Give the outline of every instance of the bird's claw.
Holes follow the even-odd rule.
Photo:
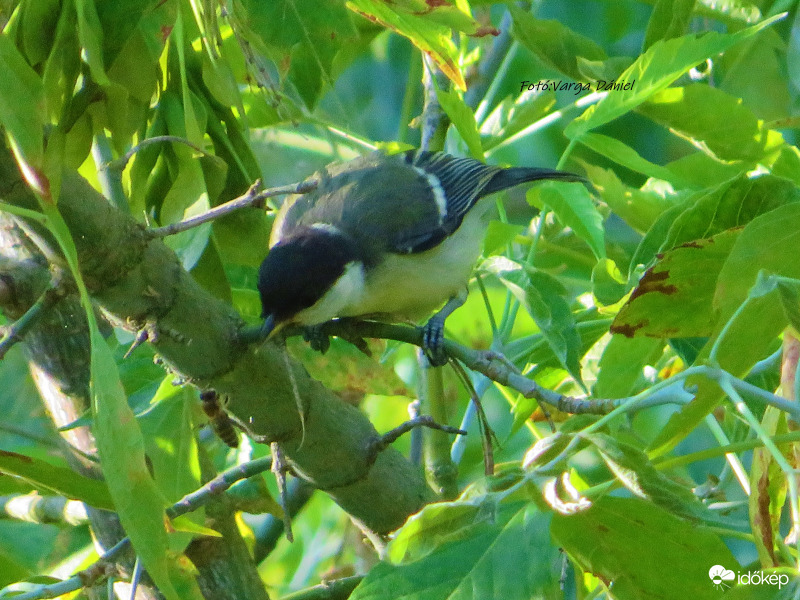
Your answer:
[[[306,342],[308,342],[312,349],[321,353],[325,354],[330,347],[330,339],[327,334],[323,333],[321,325],[306,326],[303,331],[303,337]]]
[[[422,348],[428,360],[433,367],[440,367],[446,364],[448,360],[444,347],[444,320],[433,316],[425,325],[422,329],[423,336],[422,343]]]

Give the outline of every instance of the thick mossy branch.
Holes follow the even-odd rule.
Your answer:
[[[314,486],[326,490],[339,505],[370,530],[382,534],[395,529],[433,497],[418,470],[399,453],[389,447],[376,457],[369,451],[378,434],[363,413],[346,404],[309,376],[301,365],[292,361],[292,374],[304,406],[304,432],[282,349],[270,343],[255,347],[241,343],[239,333],[245,324],[234,310],[208,293],[183,269],[174,253],[158,239],[153,239],[142,226],[111,205],[74,171],[64,173],[58,206],[77,247],[81,271],[94,300],[114,323],[133,331],[149,326],[159,333],[149,340],[167,367],[202,389],[212,388],[229,397],[228,412],[264,440],[279,442],[294,471]],[[19,206],[35,207],[35,200],[22,181],[10,153],[4,147],[0,151],[0,200]]]

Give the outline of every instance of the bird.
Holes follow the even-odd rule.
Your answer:
[[[269,250],[258,271],[258,287],[262,308],[264,338],[291,324],[312,328],[336,318],[357,317],[389,322],[418,322],[440,308],[423,326],[423,348],[432,365],[440,366],[448,360],[443,351],[444,320],[466,300],[467,284],[480,253],[488,222],[485,216],[492,204],[482,201],[492,194],[516,185],[539,180],[586,181],[577,174],[545,168],[492,166],[471,158],[456,157],[446,153],[414,149],[391,155],[379,150],[351,160],[327,165],[307,180],[317,183],[311,192],[287,197],[276,215],[269,242]]]

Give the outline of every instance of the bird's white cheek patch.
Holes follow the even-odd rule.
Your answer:
[[[326,293],[312,306],[299,312],[294,319],[299,324],[308,326],[324,323],[347,312],[348,308],[361,302],[364,293],[365,279],[363,263],[358,262],[351,262],[346,265],[342,275]]]

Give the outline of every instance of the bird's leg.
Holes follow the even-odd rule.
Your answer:
[[[422,347],[431,365],[435,367],[442,366],[447,363],[448,358],[444,351],[443,345],[444,339],[444,326],[446,318],[450,316],[455,310],[464,304],[467,298],[467,288],[465,287],[457,294],[449,299],[443,308],[430,318],[423,328],[423,343]]]
[[[323,324],[308,326],[303,327],[303,337],[305,341],[309,343],[310,347],[314,350],[324,354],[330,347],[330,338],[323,330]]]

